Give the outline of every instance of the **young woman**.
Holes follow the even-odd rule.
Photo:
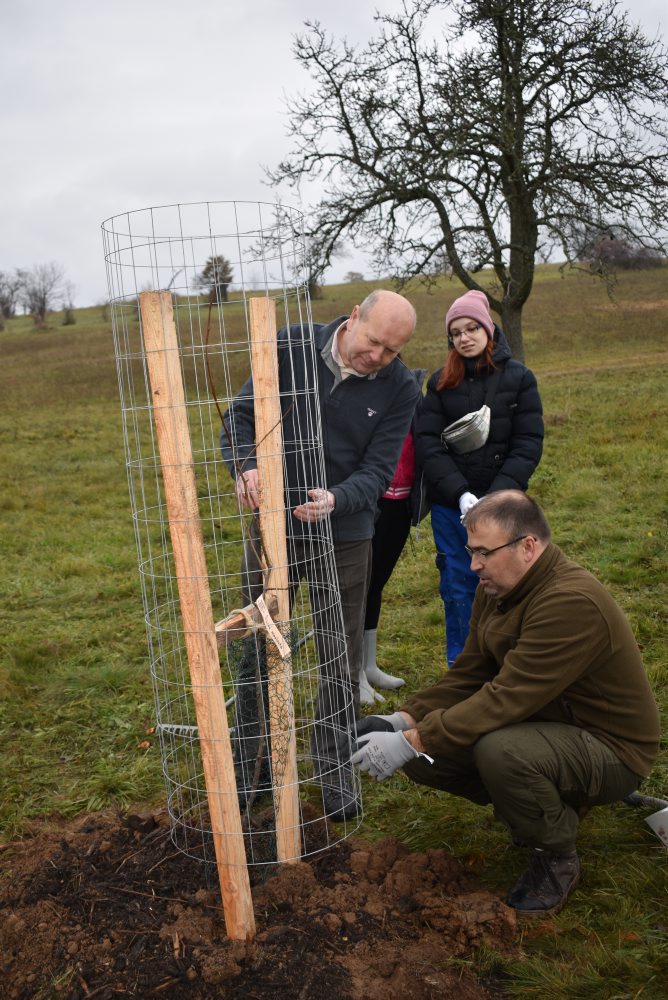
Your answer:
[[[456,299],[445,316],[449,351],[443,368],[431,375],[417,425],[416,454],[427,483],[427,495],[431,503],[431,521],[437,552],[436,563],[440,573],[440,592],[445,609],[447,663],[450,667],[465,643],[478,576],[472,572],[465,546],[468,538],[459,518],[485,494],[501,489],[525,489],[541,457],[544,431],[541,402],[534,373],[513,358],[502,330],[492,321],[486,296],[481,291],[470,291]],[[443,444],[443,429],[466,415],[479,410],[486,404],[490,407],[489,431],[485,442],[469,451],[461,451],[459,446]]]
[[[403,686],[405,681],[384,671],[377,663],[377,630],[380,617],[383,591],[392,574],[408,538],[411,525],[417,525],[428,511],[428,505],[422,495],[416,466],[414,440],[420,406],[419,401],[390,486],[378,503],[379,511],[372,542],[372,565],[365,613],[363,662],[359,677],[361,705],[370,705],[386,700],[375,688],[392,690]],[[414,369],[413,373],[421,389],[427,373],[425,369]]]

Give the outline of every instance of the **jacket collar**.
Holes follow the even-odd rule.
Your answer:
[[[514,606],[522,602],[552,571],[556,563],[563,558],[563,552],[551,541],[532,566],[511,591],[497,602],[497,607],[500,612],[505,612]]]

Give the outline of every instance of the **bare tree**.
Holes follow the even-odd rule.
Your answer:
[[[21,280],[20,275],[16,271],[12,274],[0,271],[0,330],[4,329],[4,321],[11,318],[15,315],[18,302],[21,285]]]
[[[56,301],[63,293],[65,282],[65,272],[63,268],[54,262],[47,264],[35,265],[29,269],[19,269],[17,273],[21,280],[20,293],[21,302],[33,319],[36,327],[43,328],[46,324],[46,315],[53,308]]]
[[[660,236],[668,219],[668,192],[665,173],[668,160],[666,49],[631,24],[616,0],[404,0],[399,15],[376,15],[380,34],[361,49],[330,39],[318,23],[308,22],[295,47],[296,59],[309,71],[316,84],[311,93],[288,102],[293,152],[268,175],[274,184],[319,179],[326,193],[314,208],[309,226],[312,253],[323,270],[343,237],[374,251],[376,264],[404,277],[442,273],[444,260],[467,288],[483,288],[501,319],[515,355],[523,358],[521,316],[532,289],[536,257],[558,247],[569,261],[577,256],[569,237],[575,222],[613,220],[622,232],[635,233],[642,245],[663,252]],[[435,42],[431,17],[450,16],[449,25]],[[491,268],[494,276],[488,288],[483,286],[482,268]]]
[[[74,300],[75,286],[70,280],[63,283],[62,299],[63,319],[63,325],[74,325],[76,321],[74,313]]]
[[[359,282],[363,281],[364,279],[363,273],[358,271],[348,271],[344,276],[343,280],[348,283]]]
[[[228,298],[228,287],[232,280],[233,272],[231,263],[222,255],[216,255],[208,258],[202,271],[198,276],[196,280],[197,287],[208,289],[212,303],[226,302]]]
[[[323,290],[322,275],[322,271],[312,266],[309,266],[306,280],[307,290],[311,300],[317,300],[322,298]]]

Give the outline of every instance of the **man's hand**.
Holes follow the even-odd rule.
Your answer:
[[[318,522],[326,519],[334,509],[335,503],[335,499],[334,494],[329,491],[322,489],[315,489],[308,491],[310,501],[293,508],[293,514],[299,520],[305,522]]]
[[[375,732],[368,736],[358,740],[355,751],[351,758],[352,763],[359,766],[361,770],[367,772],[378,781],[388,778],[410,760],[420,755],[408,742],[402,732]]]
[[[413,727],[415,725],[415,721],[409,718],[406,713],[396,712],[389,715],[383,715],[371,714],[364,717],[357,723],[356,728],[357,738],[368,735],[375,732],[401,732]]]
[[[259,506],[260,497],[259,486],[259,479],[257,469],[252,469],[238,475],[236,482],[236,492],[237,498],[240,508],[246,508],[252,510],[256,510]]]

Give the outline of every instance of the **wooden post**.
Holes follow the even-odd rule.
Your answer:
[[[260,492],[259,515],[263,549],[266,559],[264,593],[266,603],[270,608],[277,607],[275,619],[285,641],[290,644],[290,612],[283,463],[283,441],[279,392],[275,304],[273,299],[256,297],[249,300],[250,310],[251,351],[255,420],[256,452]],[[268,634],[266,639],[272,771],[276,812],[277,861],[295,860],[302,855],[300,823],[291,655],[283,656]]]
[[[198,503],[192,449],[189,433],[184,390],[170,292],[143,292],[139,297],[145,350],[148,368],[180,602],[213,836],[227,932],[231,939],[248,940],[255,936],[255,924],[234,771]]]

